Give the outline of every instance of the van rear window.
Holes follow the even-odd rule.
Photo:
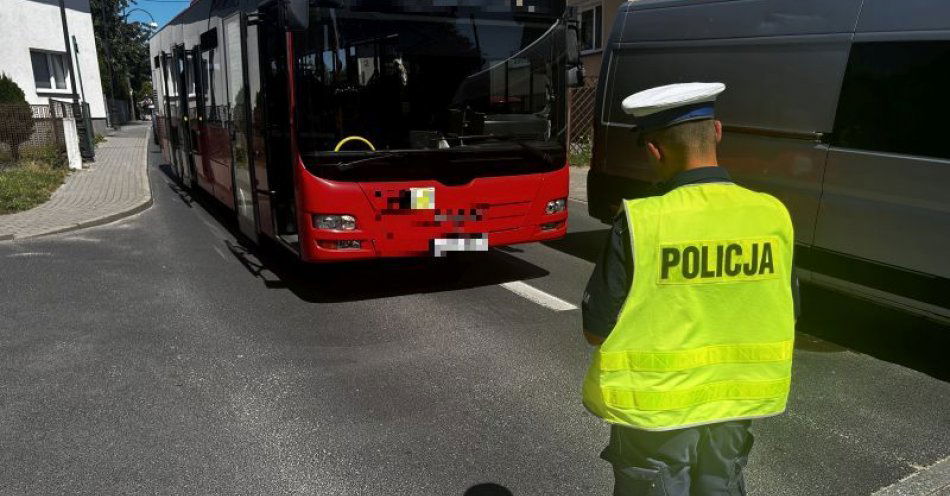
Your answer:
[[[950,115],[950,41],[914,41],[910,42],[877,42],[855,43],[852,48],[843,83],[831,143],[840,147],[950,159],[950,139],[948,135],[948,119]]]

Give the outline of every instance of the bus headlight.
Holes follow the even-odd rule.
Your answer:
[[[354,230],[356,227],[356,222],[354,217],[350,215],[313,215],[313,224],[316,229],[338,230]]]
[[[565,198],[553,200],[548,202],[545,208],[546,214],[552,214],[560,212],[564,210],[566,206],[566,200]]]

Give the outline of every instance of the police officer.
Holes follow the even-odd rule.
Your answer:
[[[583,397],[586,408],[611,424],[609,445],[600,455],[614,466],[615,495],[745,495],[742,472],[754,440],[749,430],[751,419],[783,413],[789,390],[797,300],[797,282],[792,270],[793,230],[788,212],[776,198],[737,186],[717,163],[716,146],[722,137],[721,123],[714,119],[714,100],[726,87],[720,83],[689,83],[663,86],[635,93],[622,101],[623,110],[634,118],[642,145],[663,186],[663,195],[624,201],[604,253],[591,276],[583,300],[584,333],[589,343],[597,346],[584,385]]]

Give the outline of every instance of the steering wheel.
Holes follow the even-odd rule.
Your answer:
[[[363,137],[353,135],[355,136],[349,136],[339,141],[335,147],[333,152],[338,152],[345,144],[351,141],[356,141],[361,142],[368,146],[371,151],[376,151],[374,145],[367,139]]]

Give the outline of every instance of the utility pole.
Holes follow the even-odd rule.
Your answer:
[[[70,48],[70,39],[66,15],[64,0],[59,0],[59,5],[61,17],[67,66],[70,75],[73,103],[75,104],[79,104],[79,96],[77,92],[77,86],[74,68],[73,67],[72,51]]]
[[[91,122],[84,107],[80,102],[77,86],[76,73],[79,67],[78,49],[75,45],[75,37],[70,44],[70,38],[64,0],[59,0],[59,4],[64,41],[66,63],[70,78],[72,97],[72,110],[76,125],[77,137],[79,141],[80,154],[84,160],[92,160],[95,156],[92,138]],[[76,64],[73,63],[73,56],[75,52]],[[84,90],[82,90],[84,102]],[[63,114],[64,118],[68,116]]]
[[[84,160],[94,160],[95,156],[94,138],[91,120],[89,113],[89,109],[85,99],[84,85],[81,70],[81,65],[79,59],[79,50],[78,43],[75,36],[72,36],[72,46],[75,59],[75,68],[78,78],[82,104],[78,105],[74,104],[74,116],[77,120],[77,127],[80,137],[80,150]]]
[[[84,86],[82,78],[81,69],[79,61],[79,49],[77,41],[75,36],[73,34],[72,39],[73,52],[75,57],[76,62],[75,67],[79,81],[79,86],[81,94],[81,100],[85,103],[85,97]]]

